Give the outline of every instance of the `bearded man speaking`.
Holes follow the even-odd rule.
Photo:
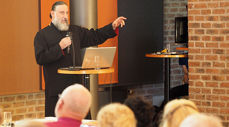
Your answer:
[[[68,25],[68,7],[66,3],[62,1],[57,1],[59,2],[54,3],[52,7],[50,15],[52,22],[46,27],[38,32],[37,33],[34,40],[35,57],[38,64],[43,66],[43,70],[46,87],[45,92],[45,116],[54,116],[54,111],[56,103],[58,99],[58,95],[67,87],[75,83],[80,83],[80,77],[76,75],[65,75],[56,73],[58,68],[73,66],[73,59],[72,46],[74,46],[75,51],[76,65],[80,65],[80,49],[91,46],[95,46],[104,42],[108,39],[116,36],[115,30],[120,26],[124,26],[125,24],[124,20],[127,18],[123,17],[119,17],[112,22],[112,23],[107,25],[102,28],[94,30],[94,29],[89,30],[75,25]],[[68,34],[68,33],[71,33],[71,39]]]

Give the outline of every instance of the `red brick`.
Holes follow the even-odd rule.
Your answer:
[[[195,47],[204,47],[204,42],[195,42]]]
[[[211,62],[202,62],[202,67],[212,67],[212,66]]]
[[[227,78],[225,76],[217,75],[213,75],[212,78],[212,80],[219,81],[223,81]]]
[[[195,86],[198,87],[203,87],[204,85],[204,83],[200,81],[199,81],[195,83]]]
[[[225,13],[225,9],[213,9],[212,12],[214,14],[224,14]]]
[[[229,82],[224,82],[220,84],[220,88],[229,88]]]
[[[12,118],[13,121],[16,121],[24,119],[24,115],[13,115]]]
[[[221,109],[223,108],[220,109],[220,114],[229,114],[229,109],[225,108]]]
[[[209,75],[201,75],[201,79],[204,80],[211,80],[211,76]]]
[[[223,67],[224,69],[225,65],[225,62],[213,62],[213,67]]]
[[[204,17],[202,16],[195,16],[195,21],[204,21]]]
[[[205,69],[200,68],[196,68],[196,71],[194,72],[199,73],[205,73]]]
[[[220,7],[229,7],[229,2],[220,2]]]
[[[215,94],[225,94],[226,93],[225,89],[213,89],[212,93]]]
[[[206,112],[206,109],[204,108],[199,107],[198,110],[199,108],[199,112]]]
[[[218,2],[214,2],[213,4],[212,2],[210,3],[209,1],[208,6],[210,8],[215,8],[219,7],[219,6]]]
[[[189,48],[194,47],[194,43],[190,41],[189,40],[188,46]]]
[[[212,26],[214,28],[225,28],[225,23],[213,23]]]
[[[211,37],[209,36],[202,36],[202,40],[205,41],[210,41]]]
[[[200,105],[205,106],[211,106],[211,102],[207,101],[208,102],[205,101],[200,103],[202,104]]]
[[[44,109],[44,106],[39,106],[35,107],[35,110],[38,111],[44,111],[45,107]]]
[[[192,16],[188,16],[188,21],[194,21],[194,17]]]
[[[194,56],[196,55],[190,55],[189,53],[188,57],[189,61],[193,61],[194,60]]]
[[[225,61],[226,60],[226,56],[222,56],[221,54],[220,59],[220,61]]]
[[[189,15],[200,14],[200,10],[189,10],[188,13]]]
[[[199,89],[201,88],[189,88],[189,92],[193,94],[194,93],[198,93],[199,94],[201,90]]]
[[[219,20],[218,16],[207,16],[206,19],[208,21],[219,21]]]
[[[222,69],[221,72],[221,74],[229,74],[229,69]]]
[[[218,60],[218,56],[214,55],[206,55],[205,58],[207,60],[214,61]]]
[[[209,88],[202,88],[201,91],[201,93],[206,94],[210,94],[211,93],[211,89]]]
[[[228,35],[229,34],[229,30],[227,29],[222,29],[224,30],[220,30],[220,34],[227,34]]]
[[[227,105],[223,102],[213,102],[212,105],[214,107],[220,107],[221,108],[226,106]]]
[[[211,54],[212,52],[212,50],[210,49],[201,49],[200,54]]]
[[[6,96],[8,97],[4,97],[4,101],[7,102],[15,101],[15,97],[13,96]]]
[[[211,23],[201,23],[201,28],[211,28]]]
[[[220,48],[229,48],[229,43],[220,43]]]
[[[191,73],[195,72],[195,68],[193,68],[189,67],[189,73]]]
[[[202,55],[196,55],[195,58],[195,60],[204,60],[204,56]]]
[[[204,30],[202,29],[196,29],[195,32],[195,34],[201,34],[199,35],[204,34]]]
[[[229,101],[229,96],[220,96],[220,99],[221,101]],[[229,105],[227,107],[229,106]],[[229,103],[228,103],[229,104]]]
[[[210,43],[211,42],[207,43],[206,42],[206,47],[217,48],[218,48],[218,43],[214,42]]]
[[[229,16],[220,16],[220,21],[229,21]]]
[[[190,61],[189,64],[189,66],[196,67],[200,67],[200,62],[196,62],[198,61],[194,62]]]
[[[194,7],[195,9],[206,8],[207,8],[207,3],[197,3],[199,4],[195,4]]]
[[[189,28],[200,28],[200,23],[190,23],[188,24]]]
[[[200,49],[195,49],[189,48],[189,53],[200,53]]]
[[[211,87],[216,88],[220,85],[216,82],[206,82],[206,87]]]
[[[210,15],[211,14],[211,10],[201,10],[201,15]]]
[[[212,41],[217,41],[217,42],[226,40],[224,38],[224,36],[213,36],[212,39]]]
[[[200,79],[200,76],[198,75],[189,75],[189,79],[192,80],[196,80]]]
[[[26,104],[23,102],[14,102],[13,105],[13,107],[22,107]]]
[[[206,108],[206,112],[209,113],[218,113],[219,111],[219,109],[215,108]]]
[[[20,108],[15,110],[17,114],[21,114],[26,112],[27,111],[26,108]]]
[[[196,95],[196,97],[194,98],[201,100],[205,100],[205,95],[203,95],[199,94],[201,95]]]
[[[26,100],[26,96],[24,95],[18,95],[16,98],[17,101],[21,101]]]
[[[224,54],[225,52],[225,50],[223,49],[213,49],[213,53],[216,54]]]
[[[219,33],[220,32],[216,29],[209,29],[205,32],[208,34],[214,35]]]

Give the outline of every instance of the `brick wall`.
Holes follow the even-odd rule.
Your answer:
[[[229,126],[229,67],[229,4],[229,0],[188,0],[189,30],[189,75],[190,99],[196,102],[201,111],[215,114],[220,116],[223,120],[225,126]]]
[[[0,96],[0,106],[4,108],[3,109],[4,111],[8,111],[12,112],[13,121],[28,118],[43,118],[44,116],[44,92],[40,92],[38,93],[21,94],[11,95]]]

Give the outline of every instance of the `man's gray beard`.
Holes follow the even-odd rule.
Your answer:
[[[58,30],[62,31],[66,31],[70,28],[69,27],[68,23],[64,23],[64,24],[58,21],[56,17],[52,22],[57,28]]]

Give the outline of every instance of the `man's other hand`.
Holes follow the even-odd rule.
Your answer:
[[[122,28],[125,24],[125,20],[128,19],[122,16],[120,17],[117,18],[117,20],[116,18],[112,24],[113,30],[114,30],[121,25]]]

